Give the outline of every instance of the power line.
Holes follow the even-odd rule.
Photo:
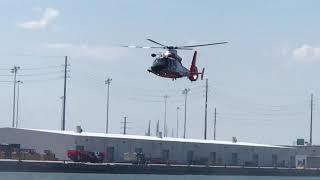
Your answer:
[[[11,83],[14,81],[0,81],[0,82]]]
[[[61,74],[65,71],[56,71],[52,72],[38,73],[24,74],[18,74],[16,75],[20,77],[31,76],[39,76],[50,75],[57,74]],[[14,76],[14,74],[12,75],[0,75],[1,76],[6,77],[10,77]],[[68,72],[70,72],[69,70]]]
[[[300,119],[306,116],[302,114],[299,116],[271,116],[267,117],[269,116],[242,116],[232,115],[228,115],[221,113],[219,113],[219,117],[230,118],[235,118],[241,120],[241,119],[248,120],[254,119],[255,120],[272,120],[287,119],[291,119],[298,118]]]
[[[291,118],[259,118],[250,118],[236,117],[232,117],[217,115],[217,117],[226,121],[230,121],[239,122],[243,123],[243,122],[258,123],[266,123],[264,122],[273,123],[277,123],[287,121],[291,123],[293,123],[293,120],[295,120],[299,123],[302,118],[295,118],[297,119]]]
[[[11,68],[0,68],[1,71],[10,71]]]
[[[54,71],[52,72],[38,73],[24,74],[20,74],[17,76],[39,76],[48,75],[57,74],[61,74],[65,72],[63,71]],[[71,72],[69,70],[66,72]]]
[[[28,82],[29,85],[29,83],[40,82],[47,82],[56,80],[60,80],[64,78],[65,77],[57,77],[55,78],[47,78],[43,79],[45,78],[37,79],[28,79],[24,80],[24,82]],[[3,80],[5,81],[0,81],[1,84],[1,82],[6,83],[11,83],[14,81],[9,81]],[[70,78],[70,76],[67,76],[67,78]]]
[[[163,102],[159,99],[161,98],[161,99],[165,96],[161,95],[156,95],[140,94],[139,95],[135,94],[137,95],[132,95],[128,96],[128,99],[135,101],[139,101],[152,102]],[[170,102],[181,102],[184,100],[180,97],[176,96],[171,96],[170,94],[166,94],[169,98],[170,96]]]
[[[11,54],[7,53],[1,53],[2,55],[11,56],[18,56],[31,57],[46,58],[61,58],[64,56],[52,55],[40,55],[28,53],[9,53]]]
[[[50,66],[36,67],[26,68],[20,69],[23,71],[28,70],[26,71],[33,70],[39,70],[54,69],[59,69],[57,68],[62,69],[63,67],[63,65],[58,65],[60,66],[54,65],[56,66]]]
[[[56,80],[60,80],[64,78],[65,77],[57,77],[53,78],[48,78],[32,79],[25,79],[24,82],[28,82],[29,85],[29,83],[42,82],[47,82]],[[14,81],[6,80],[0,80],[0,83],[11,83]],[[67,76],[67,78],[70,78],[70,76]]]
[[[56,80],[60,80],[64,78],[62,77],[58,77],[56,78],[52,78],[42,79],[38,79],[24,80],[24,82],[29,82],[27,83],[32,82],[30,83],[37,82],[47,82]],[[67,78],[69,78],[68,76]]]
[[[158,103],[163,101],[160,100],[156,100],[144,99],[140,98],[128,97],[127,100],[134,101],[134,102],[138,102],[153,103]]]
[[[225,91],[219,91],[218,89],[218,94],[222,94],[219,96],[217,96],[215,97],[221,99],[221,97],[225,96],[228,98],[223,98],[223,101],[230,101],[231,98],[233,104],[236,104],[233,102],[238,101],[240,101],[242,105],[244,103],[249,104],[262,109],[264,108],[271,109],[277,108],[278,109],[287,109],[292,107],[293,106],[297,106],[297,105],[301,106],[301,102],[300,101],[296,103],[288,104],[261,104],[261,102],[255,102],[246,98],[241,97],[232,95],[225,93]],[[243,105],[240,106],[243,107]]]
[[[229,116],[246,117],[258,117],[256,116],[265,117],[274,117],[285,116],[289,117],[293,116],[293,117],[301,115],[304,115],[305,112],[276,112],[278,113],[270,112],[255,112],[251,111],[247,112],[243,111],[245,112],[227,112],[229,113],[221,112],[220,114]]]

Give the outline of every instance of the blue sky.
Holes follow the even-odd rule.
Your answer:
[[[108,77],[112,77],[110,104],[110,124],[112,133],[119,133],[122,119],[125,114],[130,122],[129,134],[144,134],[148,121],[152,121],[153,130],[158,119],[163,124],[164,103],[162,96],[168,93],[168,129],[176,128],[176,107],[181,107],[179,114],[181,132],[183,117],[183,98],[181,91],[185,88],[191,89],[188,101],[188,124],[187,136],[191,138],[203,138],[204,102],[204,81],[190,82],[185,78],[174,81],[149,74],[146,70],[151,64],[153,60],[150,54],[158,51],[119,48],[120,45],[152,45],[144,39],[150,38],[166,44],[178,45],[226,41],[231,42],[226,45],[198,48],[198,68],[206,67],[205,77],[209,79],[209,138],[213,136],[213,111],[215,106],[218,111],[218,123],[217,139],[230,140],[233,135],[241,141],[278,144],[291,144],[297,138],[308,138],[309,124],[309,103],[310,93],[315,93],[314,126],[314,143],[320,143],[319,134],[316,128],[320,126],[319,105],[320,86],[317,80],[319,76],[320,54],[319,20],[318,1],[273,1],[266,1],[178,1],[67,1],[0,1],[1,40],[0,81],[10,81],[10,68],[18,64],[21,68],[19,79],[25,82],[21,85],[20,118],[20,127],[31,128],[59,129],[61,116],[61,100],[63,84],[61,66],[67,54],[70,61],[70,77],[68,81],[67,120],[67,129],[74,130],[76,125],[81,125],[85,131],[104,132],[106,113],[106,87],[103,81]],[[1,126],[11,126],[13,88],[12,83],[0,82],[0,108]],[[192,52],[180,51],[185,66],[190,64]]]

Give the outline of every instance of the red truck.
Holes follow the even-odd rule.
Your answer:
[[[98,163],[102,163],[104,161],[105,157],[105,153],[103,152],[95,152],[79,150],[68,150],[67,153],[68,158],[75,162],[85,162]]]

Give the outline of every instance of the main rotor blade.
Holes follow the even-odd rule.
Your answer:
[[[176,47],[172,49],[185,50],[194,50],[192,48],[182,47]]]
[[[152,47],[140,46],[136,46],[130,45],[128,46],[120,46],[122,47],[133,48],[137,48],[148,49],[155,48],[159,48],[163,49],[163,47]]]
[[[166,47],[166,46],[151,39],[146,39],[149,41],[164,47]]]
[[[179,48],[189,48],[196,47],[205,46],[216,45],[228,43],[229,42],[217,42],[219,43],[215,43],[203,44],[196,45],[182,46],[177,47]]]

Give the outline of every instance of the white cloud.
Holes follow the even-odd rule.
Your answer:
[[[41,17],[39,18],[41,19],[28,21],[17,23],[17,26],[21,28],[34,30],[46,28],[52,20],[56,19],[60,14],[61,13],[57,10],[52,8],[46,8],[43,12]]]
[[[60,43],[47,43],[49,44],[45,44],[45,47],[51,51],[51,54],[53,50],[55,54],[59,54],[66,55],[70,56],[74,58],[90,58],[109,61],[126,56],[128,51],[127,49],[119,47],[115,47],[95,46],[91,46],[84,44],[61,43]]]
[[[306,44],[305,44],[300,47],[293,49],[291,53],[292,57],[298,60],[305,61],[320,61],[320,47],[311,46]]]

